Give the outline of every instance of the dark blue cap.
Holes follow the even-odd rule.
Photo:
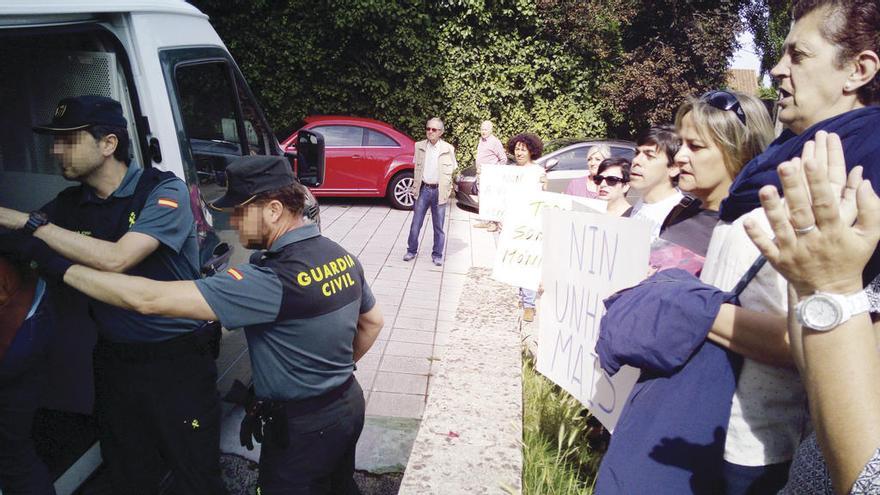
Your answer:
[[[50,134],[57,134],[86,129],[95,126],[109,126],[127,128],[127,122],[123,114],[121,104],[117,101],[100,95],[83,95],[77,97],[65,98],[58,103],[51,122],[43,125],[36,126],[32,129],[37,133]]]
[[[209,205],[217,210],[246,205],[255,199],[258,194],[277,190],[296,182],[289,161],[281,156],[243,156],[230,163],[226,169],[227,187],[226,194]]]

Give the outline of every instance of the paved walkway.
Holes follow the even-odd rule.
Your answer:
[[[357,469],[379,473],[404,470],[424,411],[427,396],[444,354],[450,330],[454,327],[456,309],[463,294],[467,271],[472,267],[491,267],[496,243],[496,235],[473,227],[476,215],[449,203],[446,218],[447,245],[445,262],[442,267],[433,266],[430,257],[432,238],[430,213],[422,230],[419,256],[411,262],[403,262],[412,213],[391,209],[383,200],[322,200],[321,218],[323,234],[339,243],[359,258],[385,319],[385,326],[374,346],[359,362],[356,375],[365,393],[367,419],[365,429],[358,446]],[[224,349],[217,366],[230,371],[219,381],[221,393],[227,389],[233,378],[250,371],[242,332],[232,332],[224,337]],[[242,411],[228,407],[225,415],[222,448],[224,452],[236,453],[255,460],[260,450],[248,452],[238,446],[238,425]]]

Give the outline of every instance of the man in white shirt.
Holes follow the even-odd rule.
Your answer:
[[[415,143],[414,166],[414,191],[416,198],[406,253],[402,260],[407,261],[414,259],[418,251],[419,235],[428,209],[430,208],[432,220],[434,237],[432,253],[432,261],[437,266],[442,266],[445,241],[445,234],[443,230],[446,210],[446,204],[452,189],[452,177],[457,164],[454,147],[441,139],[445,129],[443,121],[436,117],[429,120],[426,125],[426,139]]]
[[[680,146],[680,142],[672,127],[668,126],[651,127],[637,137],[637,153],[633,160],[630,175],[630,187],[641,196],[628,216],[644,220],[652,225],[651,238],[652,242],[659,237],[661,226],[669,213],[684,197],[677,187],[679,168],[674,165],[674,157]]]

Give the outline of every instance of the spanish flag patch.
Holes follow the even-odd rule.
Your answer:
[[[158,205],[173,208],[178,208],[178,203],[175,201],[171,199],[164,198],[160,198],[157,202]]]
[[[236,280],[240,281],[244,278],[242,274],[240,272],[233,268],[229,268],[227,271],[228,274]]]

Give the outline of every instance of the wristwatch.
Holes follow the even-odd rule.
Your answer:
[[[870,310],[870,303],[867,293],[863,290],[849,295],[843,295],[819,292],[809,296],[799,302],[796,306],[796,315],[798,322],[803,326],[818,331],[829,331],[850,319],[851,317]]]
[[[34,211],[30,213],[28,220],[24,226],[21,230],[28,235],[33,235],[36,230],[40,227],[45,225],[49,223],[49,218],[44,212],[40,211]]]

